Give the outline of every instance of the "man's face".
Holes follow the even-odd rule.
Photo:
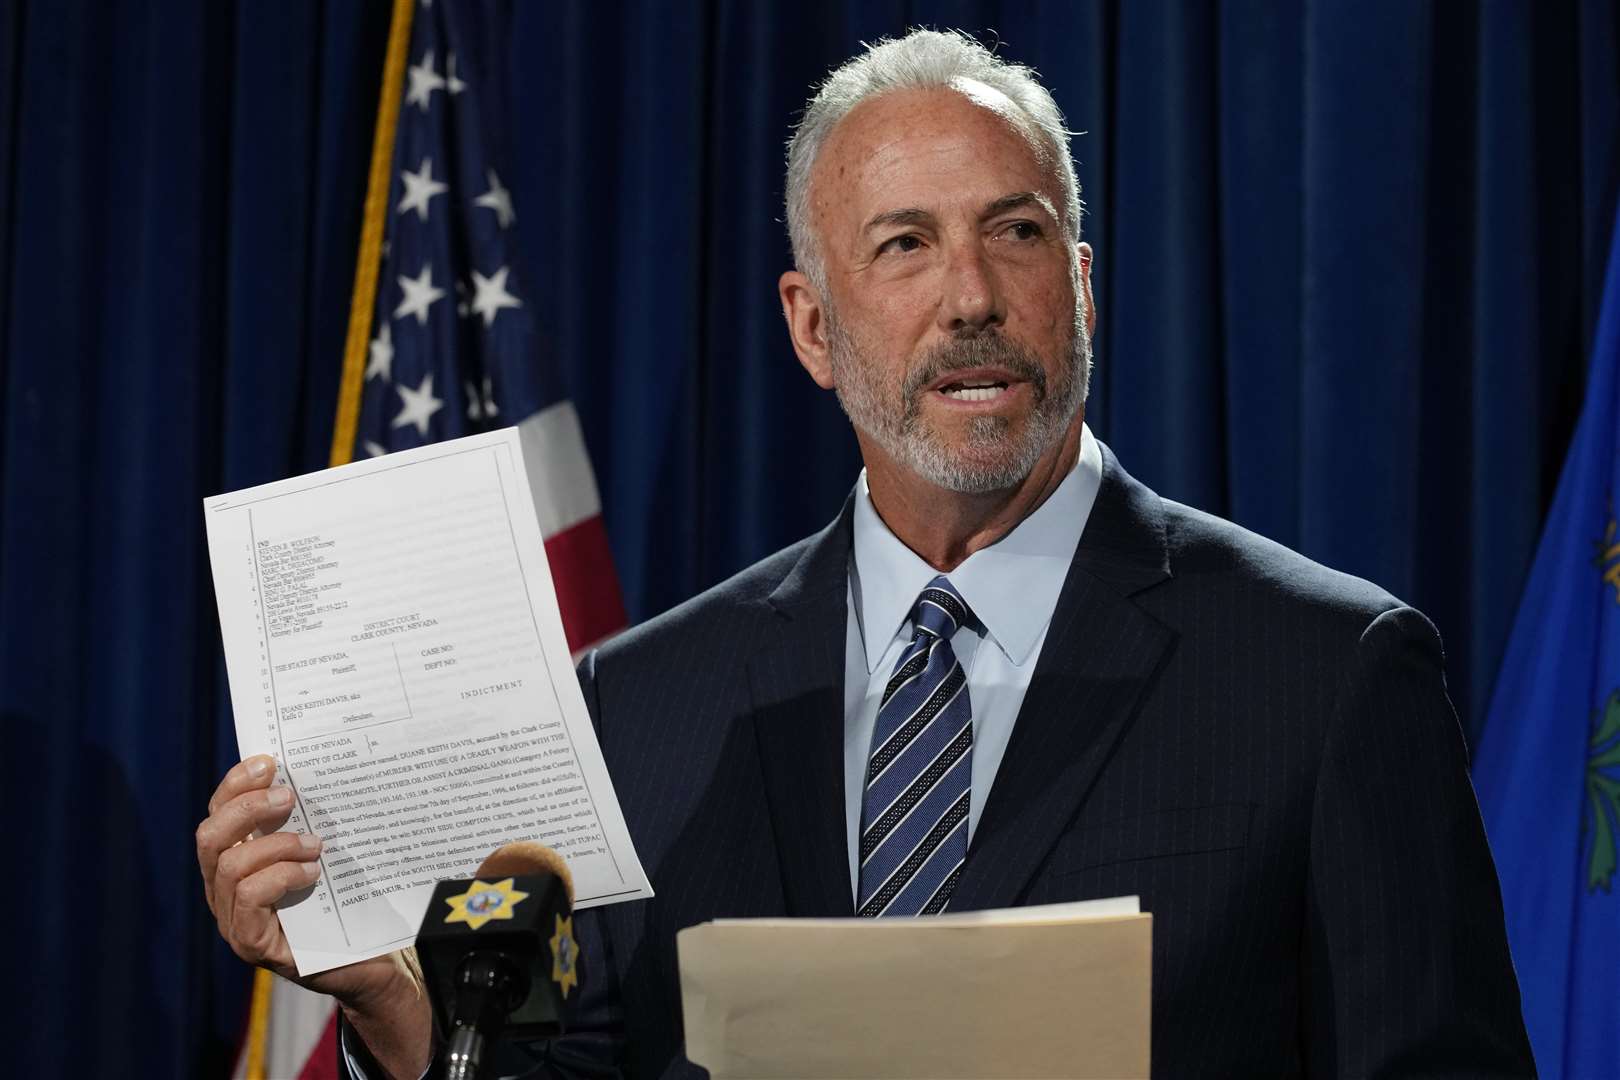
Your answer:
[[[1089,353],[1085,273],[1060,224],[1061,188],[1026,136],[999,112],[1012,106],[992,90],[974,85],[968,94],[940,90],[898,92],[863,103],[838,125],[819,154],[811,187],[811,211],[828,277],[823,312],[830,380],[859,434],[870,466],[874,449],[935,485],[961,492],[989,492],[1016,486],[1079,420]]]

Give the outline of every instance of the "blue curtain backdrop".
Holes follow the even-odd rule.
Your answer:
[[[1559,3],[1276,0],[781,5],[696,2],[519,4],[511,37],[513,193],[538,323],[580,406],[632,618],[653,614],[825,522],[859,467],[843,418],[797,368],[780,323],[774,283],[787,258],[780,208],[782,146],[809,84],[866,40],[925,22],[1000,38],[1005,54],[1041,69],[1074,127],[1101,318],[1091,422],[1133,472],[1168,495],[1228,516],[1337,567],[1375,579],[1433,615],[1448,641],[1453,690],[1468,723],[1478,723],[1577,408],[1620,165],[1620,29],[1610,0]],[[7,1061],[19,1071],[217,1073],[240,1026],[244,978],[215,941],[196,876],[190,833],[233,752],[199,510],[201,497],[325,464],[387,19],[386,5],[9,0],[0,7],[0,785],[15,855],[5,906],[13,933]]]

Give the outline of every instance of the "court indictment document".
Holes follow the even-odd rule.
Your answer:
[[[283,829],[322,837],[321,877],[282,903],[279,913],[300,973],[310,974],[411,945],[436,881],[471,876],[481,861],[505,841],[535,840],[560,852],[573,872],[577,908],[651,896],[651,890],[630,839],[573,671],[516,430],[512,428],[414,449],[207,499],[204,512],[240,754],[269,754],[279,762],[276,782],[292,789],[295,808]]]

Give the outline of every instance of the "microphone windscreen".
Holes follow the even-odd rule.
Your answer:
[[[502,845],[481,863],[475,875],[479,879],[503,878],[517,876],[550,873],[560,880],[571,906],[574,898],[574,888],[570,871],[563,857],[552,849],[534,841],[516,841]]]

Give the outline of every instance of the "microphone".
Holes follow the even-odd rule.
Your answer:
[[[573,883],[568,867],[557,852],[530,840],[504,844],[481,863],[473,879],[444,880],[436,886],[415,944],[438,1027],[449,1035],[445,1076],[454,1080],[474,1080],[486,1071],[490,1049],[497,1039],[538,1039],[562,1033],[561,1006],[580,980],[580,957],[572,926]]]

